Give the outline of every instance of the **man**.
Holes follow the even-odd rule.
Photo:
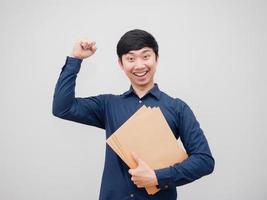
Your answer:
[[[153,170],[143,161],[136,154],[132,154],[139,166],[135,169],[129,169],[127,166],[107,144],[106,149],[106,155],[99,200],[123,200],[130,199],[143,200],[147,199],[160,200],[175,200],[177,197],[176,186],[184,185],[212,172],[214,168],[214,160],[211,153],[206,139],[193,113],[187,104],[178,98],[173,98],[162,92],[154,81],[154,76],[159,58],[158,51],[158,45],[154,37],[146,31],[136,29],[127,32],[120,39],[117,45],[118,62],[121,68],[125,73],[131,82],[131,86],[129,90],[120,95],[105,94],[83,98],[75,98],[75,82],[83,59],[90,57],[95,53],[97,48],[95,42],[90,40],[81,40],[76,43],[70,56],[68,56],[57,83],[54,96],[53,105],[53,114],[58,117],[69,120],[105,129],[107,138],[113,133],[143,105],[154,107],[160,107],[174,135],[178,139],[180,136],[189,158],[182,162],[162,169]],[[161,190],[154,195],[148,195],[144,188],[146,186],[156,186]]]

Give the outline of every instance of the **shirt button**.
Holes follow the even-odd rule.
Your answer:
[[[134,195],[135,194],[130,194],[130,198],[131,196],[133,199]]]
[[[139,103],[142,103],[142,100],[139,100]]]
[[[166,190],[168,187],[168,185],[163,186],[165,187]]]

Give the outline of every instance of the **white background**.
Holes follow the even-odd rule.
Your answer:
[[[161,89],[173,97],[179,97],[188,103],[193,110],[205,133],[216,162],[214,174],[177,189],[181,200],[203,199],[208,200],[263,200],[267,198],[266,186],[267,182],[266,130],[267,114],[267,69],[267,0],[231,0],[175,1],[139,0],[131,1],[123,0],[111,1],[89,0],[83,1],[71,0],[67,1],[1,0],[0,13],[0,96],[0,200],[78,200],[98,199],[105,154],[105,134],[103,130],[59,119],[52,116],[51,105],[55,84],[66,58],[70,53],[75,40],[81,37],[89,37],[97,42],[98,49],[95,55],[82,63],[82,68],[77,80],[76,95],[84,97],[104,93],[120,94],[129,89],[129,82],[117,64],[116,45],[119,39],[126,31],[136,28],[147,30],[153,34],[159,43],[160,61],[156,77],[156,81]]]

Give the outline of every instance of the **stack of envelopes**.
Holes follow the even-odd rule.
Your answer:
[[[136,168],[137,164],[132,157],[132,152],[135,152],[136,155],[153,169],[155,170],[171,166],[177,163],[181,162],[187,158],[186,152],[178,145],[177,141],[161,111],[158,107],[151,108],[149,107],[143,106],[136,112],[119,128],[107,139],[107,142],[111,147],[124,162],[132,169]],[[151,187],[146,187],[146,191],[150,194],[154,194],[160,190],[155,186]]]

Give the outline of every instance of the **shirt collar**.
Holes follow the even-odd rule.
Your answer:
[[[157,84],[155,83],[152,89],[147,92],[144,96],[144,97],[148,95],[149,94],[153,95],[153,96],[159,100],[161,92],[160,89],[159,89]],[[124,97],[126,97],[132,94],[135,94],[135,92],[132,86],[133,85],[131,85],[129,90],[124,93],[123,94]]]

